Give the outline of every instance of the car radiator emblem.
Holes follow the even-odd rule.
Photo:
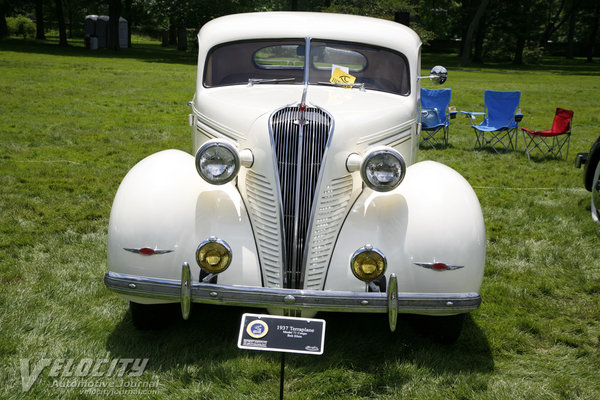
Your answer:
[[[158,249],[154,249],[147,247],[143,247],[145,248],[124,248],[124,250],[137,254],[145,255],[147,256],[165,254],[169,253],[174,251],[175,250]]]

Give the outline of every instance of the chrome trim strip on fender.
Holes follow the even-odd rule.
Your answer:
[[[386,293],[372,292],[332,291],[271,288],[192,282],[190,287],[191,301],[199,303],[240,306],[321,311],[379,313],[388,313],[395,308],[400,313],[408,313],[450,315],[476,310],[481,303],[481,296],[476,292],[463,293],[410,293],[398,292],[396,297],[397,305],[390,305],[388,298],[394,299]],[[108,272],[104,279],[105,285],[120,294],[180,302],[182,281],[176,280],[153,278]]]

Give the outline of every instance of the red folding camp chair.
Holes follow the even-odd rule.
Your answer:
[[[533,150],[538,149],[542,153],[542,157],[546,157],[547,155],[551,155],[557,159],[562,159],[562,150],[565,144],[567,145],[565,160],[568,156],[568,152],[571,133],[571,124],[574,112],[570,110],[559,108],[557,107],[551,130],[535,131],[521,127],[526,148],[526,154],[530,160],[530,154]]]

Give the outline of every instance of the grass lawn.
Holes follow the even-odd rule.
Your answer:
[[[191,150],[187,103],[194,94],[196,55],[163,48],[146,40],[134,43],[134,48],[118,52],[86,51],[79,42],[66,49],[40,42],[11,39],[0,43],[0,318],[0,398],[147,398],[270,399],[279,397],[280,355],[238,350],[236,344],[241,313],[255,310],[194,306],[191,319],[159,332],[142,332],[134,330],[126,302],[105,288],[107,226],[112,200],[122,178],[135,163],[147,155],[168,148]],[[408,318],[400,318],[397,333],[389,333],[385,316],[319,314],[328,321],[324,356],[287,355],[286,362],[285,399],[401,399],[600,399],[600,228],[590,219],[589,194],[582,186],[582,171],[573,167],[575,153],[587,150],[600,133],[600,66],[577,60],[546,59],[541,66],[517,68],[501,65],[459,69],[453,56],[424,55],[424,74],[435,64],[445,64],[450,72],[446,87],[453,88],[453,104],[458,110],[483,111],[483,90],[522,90],[523,127],[549,129],[556,106],[575,110],[568,161],[526,159],[521,138],[518,151],[501,154],[473,151],[474,135],[466,118],[452,120],[448,149],[422,151],[419,158],[438,160],[456,169],[470,181],[482,204],[487,229],[487,255],[481,308],[468,316],[462,337],[452,346],[439,345],[419,336]],[[112,360],[149,359],[141,377],[106,373]],[[108,360],[96,378],[85,370],[87,361]],[[24,380],[38,368],[41,372],[35,381]],[[45,367],[43,359],[65,364]],[[66,364],[74,364],[72,377]]]

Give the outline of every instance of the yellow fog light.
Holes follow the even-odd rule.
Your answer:
[[[216,274],[220,273],[226,270],[231,263],[232,255],[230,246],[224,241],[211,236],[210,238],[199,245],[196,252],[196,261],[200,267],[209,273]]]
[[[367,245],[357,250],[353,255],[351,261],[351,269],[354,275],[359,279],[366,282],[372,281],[382,276],[385,272],[387,266],[387,262],[385,257],[381,251],[372,247],[371,245]]]

